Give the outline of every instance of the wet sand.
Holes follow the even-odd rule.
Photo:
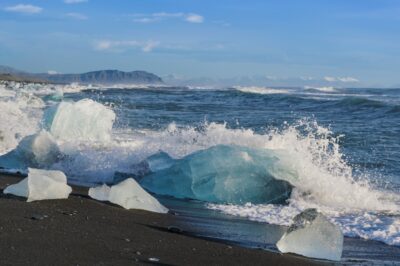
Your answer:
[[[56,200],[27,203],[24,199],[6,195],[0,193],[0,265],[124,265],[147,264],[170,265],[322,265],[322,262],[291,255],[283,255],[262,250],[250,249],[190,236],[179,231],[176,217],[172,214],[163,215],[143,211],[131,210],[125,210],[117,206],[91,200],[87,195],[87,189],[74,186],[74,191],[67,200]],[[7,175],[0,175],[0,189],[3,190],[7,185],[18,182],[21,178]]]

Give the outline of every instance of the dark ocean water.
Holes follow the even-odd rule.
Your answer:
[[[327,92],[314,89],[280,89],[276,95],[272,89],[266,92],[260,89],[259,93],[246,92],[246,87],[241,91],[235,89],[217,90],[212,90],[177,88],[155,88],[153,89],[112,89],[104,91],[90,90],[65,96],[76,101],[83,98],[90,98],[107,105],[111,105],[117,114],[116,128],[162,130],[172,123],[182,126],[202,127],[205,121],[209,122],[226,123],[228,128],[234,129],[241,128],[251,129],[258,133],[262,133],[269,129],[281,129],[302,119],[316,120],[320,126],[333,130],[333,136],[343,136],[340,140],[340,147],[345,158],[355,171],[374,173],[376,182],[389,182],[396,185],[400,183],[400,89],[334,89]]]

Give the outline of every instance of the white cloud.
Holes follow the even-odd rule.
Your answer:
[[[323,80],[330,82],[335,82],[352,83],[356,83],[360,82],[359,80],[353,77],[333,77],[327,76],[323,78],[325,79]]]
[[[88,2],[88,0],[64,0],[64,3],[69,4],[76,4],[86,2]]]
[[[137,40],[123,41],[119,41],[103,40],[95,43],[94,48],[99,51],[108,51],[121,52],[127,50],[125,49],[134,48],[139,48],[144,52],[151,52],[155,47],[159,46],[160,42],[150,40],[145,42],[135,41]]]
[[[160,13],[146,14],[134,14],[135,19],[132,21],[139,23],[152,23],[157,22],[168,19],[180,19],[187,22],[192,23],[203,23],[204,21],[204,17],[198,14],[192,13],[181,13],[183,12],[176,13],[158,12]]]
[[[334,77],[327,76],[323,78],[325,79],[323,80],[330,82],[335,82],[336,80],[336,78]]]
[[[46,72],[50,75],[54,75],[59,74],[57,71],[53,70],[49,70]]]
[[[356,83],[361,82],[357,79],[352,77],[341,77],[343,78],[338,78],[339,81],[346,83]]]
[[[188,14],[185,16],[185,20],[188,22],[193,23],[203,23],[204,21],[204,17],[200,15],[191,13],[192,14]]]
[[[66,16],[74,19],[81,20],[86,20],[89,18],[85,15],[80,13],[67,13]]]
[[[40,13],[43,9],[43,8],[36,6],[28,4],[18,4],[18,5],[6,7],[5,10],[9,12],[27,13],[28,14]]]

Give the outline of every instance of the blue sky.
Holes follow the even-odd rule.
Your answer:
[[[172,74],[183,79],[201,77],[224,79],[246,76],[264,78],[265,82],[278,80],[283,83],[307,82],[325,85],[341,83],[347,86],[400,86],[400,1],[396,0],[227,0],[86,0],[29,0],[21,1],[1,0],[0,5],[0,64],[35,72],[57,71],[62,73],[81,72],[101,69],[146,70],[162,76]]]

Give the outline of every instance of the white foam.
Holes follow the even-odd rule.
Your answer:
[[[305,89],[311,89],[323,92],[329,92],[327,93],[337,92],[337,89],[333,87],[314,87],[306,86]]]
[[[262,87],[251,86],[247,87],[237,86],[235,87],[233,87],[237,90],[245,93],[262,94],[286,94],[291,93],[287,90],[283,89],[277,89]]]

